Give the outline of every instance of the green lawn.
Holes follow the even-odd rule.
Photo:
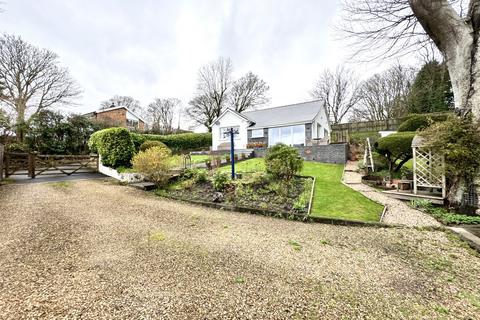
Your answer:
[[[209,155],[191,155],[191,157],[192,163],[196,163],[194,164],[200,163],[204,163],[206,159],[207,160],[211,158],[211,156]]]
[[[302,174],[316,177],[313,205],[311,215],[316,216],[338,218],[353,220],[370,221],[379,221],[384,206],[372,201],[365,197],[361,194],[347,187],[341,183],[341,179],[343,171],[343,165],[322,163],[305,161]],[[264,161],[261,157],[240,162],[236,166],[236,172],[250,172],[264,170]],[[226,171],[230,171],[230,166],[220,167],[220,170]]]

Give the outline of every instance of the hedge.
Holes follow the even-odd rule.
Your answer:
[[[211,133],[187,133],[167,135],[139,134],[137,133],[132,133],[132,137],[137,151],[142,143],[148,140],[155,141],[159,141],[163,143],[173,151],[176,152],[183,152],[191,150],[207,149],[211,146],[212,142],[212,137]]]
[[[446,113],[442,114],[413,114],[408,116],[405,121],[400,124],[398,128],[398,132],[411,132],[416,131],[420,129],[423,129],[431,125],[432,123],[444,121],[447,119],[449,114]]]
[[[130,166],[130,161],[135,152],[134,144],[132,140],[130,132],[125,128],[108,128],[95,132],[90,138],[88,143],[91,150],[99,153],[102,159],[102,163],[106,166],[116,168],[120,166]]]

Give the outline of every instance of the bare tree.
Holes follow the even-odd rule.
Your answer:
[[[132,97],[128,96],[124,96],[116,95],[111,98],[101,103],[101,109],[107,109],[113,107],[123,107],[127,108],[132,111],[139,111],[141,108],[140,102]]]
[[[454,96],[455,106],[466,114],[471,112],[475,118],[480,119],[480,93],[478,80],[480,73],[480,52],[479,48],[480,18],[480,0],[470,0],[467,8],[462,1],[444,0],[347,0],[344,2],[346,23],[341,26],[348,36],[353,36],[362,53],[375,52],[374,47],[382,47],[386,55],[406,54],[432,41],[444,57],[450,74]]]
[[[221,114],[222,111],[228,101],[228,95],[231,84],[232,64],[230,59],[220,57],[215,61],[201,67],[198,72],[198,77],[197,92],[195,98],[189,102],[190,107],[187,110],[187,114],[196,122],[207,127],[210,131],[211,129],[212,121]]]
[[[384,72],[373,76],[362,83],[359,92],[360,98],[357,105],[353,109],[352,118],[356,120],[383,120],[401,117],[407,113],[407,102],[406,102],[415,73],[413,69],[397,64]]]
[[[212,101],[219,116],[223,107],[227,101],[228,90],[230,90],[232,69],[232,63],[230,58],[219,57],[216,61],[201,67],[198,73],[198,81],[197,90],[199,94],[203,94],[209,97]]]
[[[331,122],[335,124],[340,123],[344,118],[352,109],[357,103],[359,99],[358,90],[359,87],[357,78],[352,71],[342,66],[338,66],[334,71],[326,70],[321,74],[310,93],[313,98],[316,99],[322,100],[325,106]]]
[[[205,95],[200,95],[193,98],[189,103],[190,107],[186,108],[186,114],[198,124],[205,126],[211,133],[213,121],[219,115],[217,107],[213,102],[211,98]]]
[[[146,111],[147,119],[149,119],[152,126],[152,130],[157,131],[164,133],[171,133],[173,130],[173,119],[174,113],[180,104],[182,102],[178,99],[174,98],[168,98],[162,99],[157,97],[153,102],[149,104]]]
[[[234,82],[230,91],[229,96],[230,107],[238,112],[242,112],[265,104],[270,101],[268,94],[269,87],[266,82],[251,72],[248,72],[247,74]]]
[[[66,105],[73,104],[74,100],[80,95],[80,89],[70,76],[68,70],[59,66],[58,56],[49,50],[41,49],[27,43],[19,37],[4,34],[0,39],[0,80],[2,87],[0,98],[0,102],[13,110],[16,118],[17,138],[22,141],[25,124],[29,116],[33,115],[46,108],[61,104]]]

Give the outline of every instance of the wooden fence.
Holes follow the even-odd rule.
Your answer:
[[[4,161],[3,165],[6,177],[13,175],[26,175],[33,179],[39,175],[56,175],[60,174],[71,175],[77,173],[94,172],[98,172],[98,162],[99,160],[97,155],[41,155],[34,153],[5,153],[3,157]]]
[[[397,130],[399,126],[404,120],[402,117],[398,119],[391,119],[375,121],[370,121],[356,122],[350,123],[336,124],[332,125],[332,131],[343,131],[347,130],[349,133],[358,132],[368,132],[377,131],[375,132],[386,130]]]

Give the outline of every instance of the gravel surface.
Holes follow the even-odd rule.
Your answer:
[[[311,224],[203,208],[167,200],[130,188],[99,180],[44,184],[7,185],[0,188],[0,319],[62,318],[67,319],[276,319],[428,319],[449,318],[480,319],[480,258],[455,237],[446,232],[400,228],[351,227]]]
[[[346,164],[343,180],[349,187],[361,193],[368,198],[381,204],[387,206],[387,210],[382,221],[383,223],[398,224],[409,226],[425,227],[430,226],[441,226],[441,224],[432,217],[425,213],[411,208],[406,202],[392,198],[378,191],[373,188],[362,183],[361,174],[357,172],[358,168],[357,162],[350,161]]]

